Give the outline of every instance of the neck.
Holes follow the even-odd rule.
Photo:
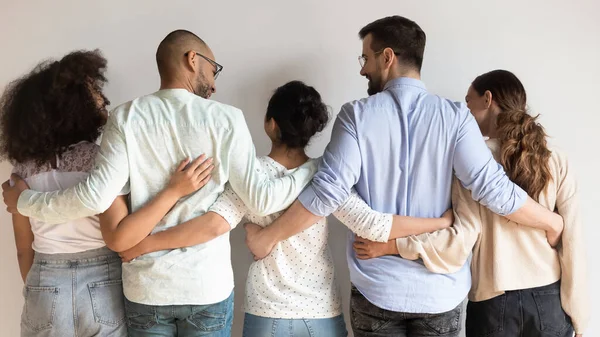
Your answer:
[[[175,78],[164,78],[166,79],[161,78],[161,81],[160,90],[171,89],[184,89],[190,92],[190,93],[194,93],[193,87],[190,85],[189,81],[183,79]]]
[[[488,137],[492,139],[498,137],[497,130],[497,119],[500,112],[499,110],[493,110],[490,114],[486,121],[483,122],[481,126],[481,131],[483,135]]]
[[[288,169],[292,169],[300,166],[306,162],[309,158],[306,154],[303,148],[290,148],[284,145],[278,144],[273,144],[270,152],[268,156],[279,163]]]
[[[392,69],[392,71],[390,71],[390,75],[388,79],[388,82],[394,80],[398,78],[410,78],[418,80],[421,80],[421,76],[419,72],[413,69],[403,70],[404,69],[395,68],[397,69]]]

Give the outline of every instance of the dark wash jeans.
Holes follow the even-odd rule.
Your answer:
[[[509,291],[504,294],[485,301],[477,302],[469,302],[467,307],[466,330],[466,337],[572,337],[574,333],[570,319],[562,309],[560,297],[560,281],[549,285],[530,289]]]
[[[459,304],[455,309],[444,313],[436,314],[425,314],[394,312],[379,308],[371,303],[352,285],[351,291],[350,312],[351,324],[355,337],[381,337],[385,336],[402,337],[442,336],[451,337],[456,337],[460,335],[461,327],[461,314],[463,303]]]

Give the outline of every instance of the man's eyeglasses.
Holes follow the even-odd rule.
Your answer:
[[[364,67],[367,61],[367,59],[365,55],[362,55],[358,57],[358,60],[362,70]],[[376,56],[382,53],[386,48],[383,49],[379,51],[374,53],[375,57]],[[399,55],[399,53],[395,51],[391,50],[393,51],[395,55]]]
[[[216,68],[215,69],[213,72],[214,74],[214,79],[216,80],[223,69],[223,66],[219,64],[213,60],[205,56],[200,53],[195,51],[190,51],[193,52],[198,56],[204,59]],[[188,52],[184,55],[187,56],[189,52]]]

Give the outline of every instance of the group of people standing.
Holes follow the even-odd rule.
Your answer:
[[[576,182],[565,154],[548,146],[544,129],[527,110],[526,90],[520,80],[508,70],[496,70],[477,76],[467,90],[466,105],[429,93],[420,78],[427,35],[414,21],[396,15],[373,21],[361,29],[360,74],[368,79],[368,97],[344,104],[334,122],[331,139],[321,158],[311,160],[304,150],[314,136],[325,128],[331,116],[318,90],[296,79],[277,88],[268,103],[263,126],[272,143],[270,154],[258,158],[241,110],[209,99],[216,90],[215,81],[223,69],[206,42],[188,30],[171,31],[158,46],[156,59],[161,81],[160,90],[123,104],[108,113],[109,102],[103,93],[107,62],[98,51],[75,51],[56,61],[41,62],[33,71],[8,85],[0,101],[1,153],[14,164],[14,174],[3,185],[3,198],[12,216],[20,271],[25,285],[21,337],[88,336],[231,336],[234,289],[229,232],[246,218],[247,244],[255,259],[246,279],[244,337],[347,336],[329,244],[327,216],[332,214],[348,227],[347,256],[351,282],[350,320],[354,336],[460,336],[464,301],[467,296],[466,336],[582,336],[588,317],[585,251]]]

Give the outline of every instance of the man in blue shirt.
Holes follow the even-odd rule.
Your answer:
[[[360,74],[368,79],[368,98],[345,104],[338,115],[332,131],[332,136],[313,181],[284,215],[264,230],[248,227],[248,245],[258,259],[266,256],[275,244],[309,227],[320,217],[329,215],[345,201],[353,186],[373,209],[381,212],[420,217],[438,217],[451,206],[451,184],[454,174],[472,193],[472,197],[495,212],[521,224],[546,230],[550,240],[559,236],[563,226],[561,217],[547,210],[528,197],[527,193],[510,181],[487,147],[476,122],[465,105],[428,93],[420,77],[426,38],[425,34],[417,24],[403,17],[395,16],[378,20],[364,27],[359,34],[363,42]],[[420,262],[404,260],[398,256],[386,256],[370,260],[357,260],[352,248],[353,234],[349,233],[347,255],[352,285],[351,305],[352,325],[355,336],[425,336],[433,335],[458,336],[460,332],[461,304],[470,289],[470,272],[468,263],[457,273],[446,275],[430,273]]]

